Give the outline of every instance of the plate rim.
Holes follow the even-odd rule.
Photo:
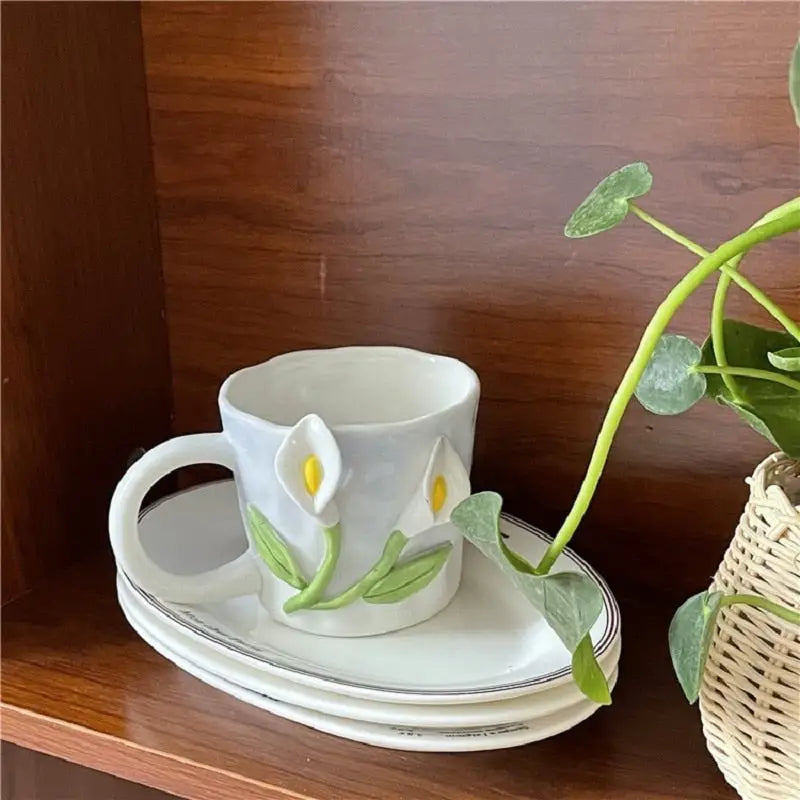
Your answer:
[[[117,577],[117,593],[119,604],[129,624],[142,636],[142,629],[178,656],[202,669],[240,687],[283,703],[312,709],[328,715],[383,725],[407,725],[420,728],[471,727],[505,724],[521,720],[533,720],[581,703],[586,699],[577,687],[568,683],[545,690],[507,699],[496,699],[480,703],[411,704],[387,702],[381,699],[367,699],[338,693],[290,680],[266,670],[261,670],[217,650],[205,642],[198,642],[186,632],[174,629],[138,597],[125,577],[120,573]],[[621,645],[618,638],[607,652],[609,662],[601,667],[611,683],[618,670]],[[563,698],[543,711],[537,710],[547,695],[567,689],[575,689],[575,696]],[[488,708],[503,703],[517,705],[494,714]],[[451,709],[469,710],[465,719],[453,719]],[[382,708],[382,713],[372,712],[365,717],[365,706]],[[426,715],[423,722],[408,721],[421,712]]]
[[[340,677],[308,668],[276,662],[258,652],[238,646],[228,637],[219,636],[183,617],[170,606],[190,606],[194,604],[166,604],[142,588],[119,566],[129,584],[157,613],[191,634],[238,658],[246,659],[296,680],[302,678],[314,685],[319,683],[357,691],[363,696],[381,695],[389,703],[388,696],[393,695],[407,702],[417,700],[421,702],[479,702],[483,697],[501,698],[497,695],[511,696],[541,689],[546,685],[558,685],[571,674],[571,668],[566,666],[538,676],[482,688],[466,689],[388,687],[362,681],[347,680]],[[621,623],[619,607],[606,582],[588,562],[569,548],[563,551],[592,578],[601,590],[608,619],[606,627],[593,649],[596,657],[604,655],[620,631]],[[234,479],[221,479],[181,489],[158,499],[140,511],[139,522],[162,505],[177,497],[223,484],[235,485]],[[546,542],[552,541],[551,537],[535,526],[513,515],[501,512],[501,521],[514,525]]]
[[[569,707],[538,718],[495,724],[422,728],[405,724],[387,724],[336,716],[310,708],[279,700],[239,685],[177,653],[166,643],[150,632],[145,637],[134,624],[129,622],[139,636],[162,657],[187,674],[216,690],[262,711],[333,736],[387,749],[423,752],[468,752],[506,749],[533,743],[561,734],[580,724],[603,707],[586,699]],[[568,720],[553,725],[542,735],[538,735],[547,719],[570,712]],[[491,735],[461,736],[458,731],[492,731]],[[611,674],[615,683],[618,678],[618,664]],[[461,746],[445,745],[450,742],[458,742]],[[449,731],[452,735],[441,735],[442,731]]]

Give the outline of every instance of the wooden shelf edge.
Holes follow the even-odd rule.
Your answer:
[[[285,790],[244,776],[150,748],[63,720],[52,718],[6,703],[0,699],[0,739],[32,750],[191,800],[218,800],[235,786],[240,800],[314,800],[305,795]]]
[[[667,609],[634,599],[624,604],[624,627],[637,634],[623,641],[622,674],[612,705],[563,735],[521,748],[464,754],[400,753],[346,741],[266,713],[207,686],[160,657],[130,629],[116,603],[114,565],[106,555],[69,569],[58,579],[3,608],[0,738],[16,745],[191,800],[373,800],[377,796],[390,800],[435,796],[444,800],[462,800],[487,795],[532,800],[560,796],[584,800],[642,800],[729,800],[733,797],[705,748],[696,711],[683,703],[670,668],[664,635],[669,617]],[[574,770],[576,752],[581,752],[581,770]]]

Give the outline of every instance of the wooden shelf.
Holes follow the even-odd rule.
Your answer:
[[[209,688],[157,655],[129,629],[115,602],[113,565],[105,557],[79,566],[4,608],[2,664],[2,739],[184,797],[198,800],[296,798],[323,800],[496,798],[612,800],[730,800],[736,796],[725,784],[704,747],[697,710],[686,705],[670,672],[664,636],[669,610],[623,602],[623,652],[620,681],[612,705],[575,729],[551,740],[511,750],[469,754],[417,754],[388,751],[344,741],[274,717]]]

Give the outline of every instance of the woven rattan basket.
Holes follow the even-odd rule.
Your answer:
[[[798,800],[800,796],[800,629],[760,609],[738,604],[721,609],[700,692],[700,707],[707,746],[728,782],[747,800]],[[800,606],[800,463],[777,453],[760,464],[749,481],[752,490],[734,537],[715,576],[713,588],[726,592],[757,594],[797,610]]]

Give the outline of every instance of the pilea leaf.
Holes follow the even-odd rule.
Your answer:
[[[800,347],[797,346],[793,347],[789,347],[776,351],[767,353],[768,360],[771,365],[777,369],[790,372],[800,372]]]
[[[605,704],[611,701],[605,676],[597,663],[588,633],[602,610],[603,600],[599,587],[588,576],[574,572],[562,572],[539,575],[516,568],[516,559],[507,555],[500,535],[499,524],[502,498],[494,492],[483,492],[471,496],[459,504],[452,513],[451,519],[469,541],[498,566],[539,612],[572,655],[573,675],[578,686],[593,701]]]
[[[757,432],[790,457],[800,460],[800,396],[793,398],[758,399],[751,405],[746,405],[721,397],[720,401],[732,409]]]
[[[591,640],[587,633],[581,640],[572,655],[572,673],[577,685],[584,694],[596,703],[607,705],[611,702],[610,692],[605,676],[595,658]]]
[[[629,209],[628,200],[647,194],[652,185],[652,177],[646,164],[641,161],[627,165],[613,172],[599,183],[573,213],[567,222],[564,231],[565,235],[570,238],[579,238],[591,236],[614,227],[625,219]]]
[[[307,583],[287,546],[267,518],[252,503],[246,507],[249,526],[257,552],[273,573],[277,577],[295,588],[302,590],[307,587]]]
[[[794,48],[790,63],[789,74],[789,92],[791,104],[794,111],[796,124],[800,128],[800,37]]]
[[[732,409],[750,426],[774,445],[793,458],[800,458],[800,393],[787,386],[767,380],[739,377],[735,378],[737,390],[741,396],[739,400],[735,400],[719,375],[708,374],[706,394]],[[727,318],[722,326],[727,360],[732,366],[755,368],[786,377],[787,371],[777,367],[772,363],[776,353],[797,349],[797,342],[786,332],[763,328]],[[701,364],[716,365],[711,337],[703,345]],[[790,371],[789,376],[800,379],[800,371]]]
[[[414,594],[430,584],[442,569],[452,549],[452,544],[448,542],[396,565],[386,576],[375,583],[362,597],[366,602],[374,604],[385,604],[398,602]]]
[[[659,340],[635,391],[636,398],[648,410],[659,415],[673,415],[681,413],[691,407],[703,397],[706,392],[706,376],[690,370],[700,362],[702,354],[700,347],[686,337],[672,334],[664,334]]]
[[[694,703],[697,699],[722,597],[722,592],[708,592],[704,591],[691,597],[675,612],[669,628],[669,647],[674,670],[682,688],[689,702]]]
[[[723,324],[723,338],[727,362],[730,366],[753,368],[774,372],[781,375],[786,375],[784,371],[777,369],[770,363],[769,354],[798,345],[793,336],[783,331],[769,329],[732,319],[724,319]],[[751,406],[760,400],[793,397],[798,393],[789,387],[765,380],[736,376],[735,381],[742,398]],[[708,374],[706,395],[715,399],[725,398],[733,400],[720,375]],[[710,336],[704,343],[702,350],[701,365],[716,365],[712,340]],[[800,379],[800,372],[793,376]]]

